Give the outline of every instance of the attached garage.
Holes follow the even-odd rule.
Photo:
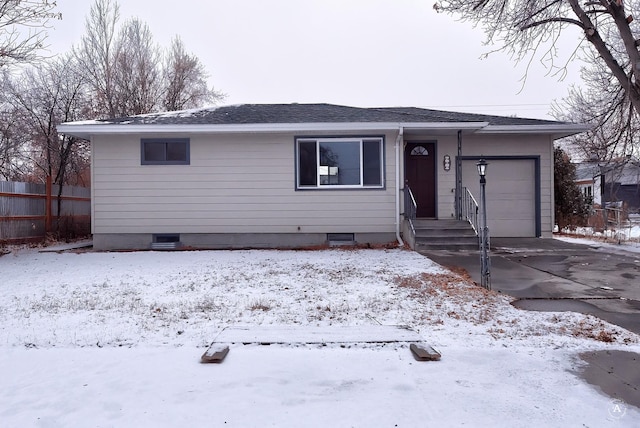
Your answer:
[[[540,225],[540,211],[538,202],[540,198],[540,175],[539,171],[540,159],[536,156],[523,157],[511,156],[488,156],[483,158],[489,163],[486,177],[487,223],[492,237],[537,237],[541,236]],[[468,188],[478,203],[480,200],[480,187],[476,164],[479,161],[477,157],[470,158],[464,157],[462,161],[462,186]]]

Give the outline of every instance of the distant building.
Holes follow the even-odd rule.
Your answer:
[[[640,160],[628,157],[603,164],[596,162],[585,162],[576,165],[576,182],[581,189],[584,195],[592,197],[593,205],[602,206],[603,202],[607,205],[624,205],[629,212],[640,212]]]
[[[576,164],[576,183],[581,190],[584,196],[591,199],[593,205],[601,206],[602,202],[600,180],[598,179],[600,175],[600,168],[596,162],[586,162],[582,163]]]

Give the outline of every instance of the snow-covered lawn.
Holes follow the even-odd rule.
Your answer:
[[[610,399],[578,377],[578,352],[613,348],[639,352],[638,336],[592,317],[578,314],[526,312],[512,307],[508,297],[484,290],[416,253],[403,250],[236,251],[100,253],[43,253],[23,248],[0,258],[0,426],[40,427],[97,426],[233,426],[423,426],[437,423],[443,426],[632,426],[640,417],[640,410],[628,405],[623,419],[610,416]],[[286,346],[234,345],[223,365],[200,365],[199,358],[214,338],[227,326],[289,325],[305,326],[408,325],[443,353],[440,362],[415,362],[405,344],[308,345]]]
[[[562,230],[563,235],[556,236],[561,239],[565,239],[570,242],[590,244],[596,243],[608,249],[621,250],[627,252],[631,252],[640,253],[640,224],[635,223],[629,226],[617,228],[610,228],[603,232],[598,232],[592,227],[579,227],[574,230],[566,229]]]
[[[586,245],[602,249],[604,251],[617,253],[621,254],[640,253],[640,241],[617,241],[611,238],[603,238],[602,236],[592,235],[584,235],[576,233],[567,233],[562,235],[558,234],[554,235],[554,238],[562,241]]]

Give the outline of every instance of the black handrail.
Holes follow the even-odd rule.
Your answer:
[[[405,184],[404,191],[404,204],[405,206],[404,215],[406,219],[412,221],[416,219],[417,211],[417,204],[414,196],[408,184]]]

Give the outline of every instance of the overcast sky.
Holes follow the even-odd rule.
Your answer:
[[[433,10],[433,0],[127,0],[120,2],[121,21],[135,16],[148,24],[158,44],[167,48],[174,36],[179,34],[188,50],[199,57],[210,75],[210,83],[228,96],[224,104],[257,103],[323,102],[355,106],[410,106],[524,117],[547,118],[551,102],[564,96],[570,83],[579,82],[579,66],[572,66],[568,77],[559,82],[557,77],[544,76],[548,71],[535,62],[523,88],[521,80],[526,65],[516,66],[505,53],[496,53],[480,60],[481,55],[493,48],[481,45],[485,37],[482,31]],[[85,22],[92,0],[56,0],[64,20],[54,22],[48,40],[52,53],[65,52],[79,42],[85,28]]]

